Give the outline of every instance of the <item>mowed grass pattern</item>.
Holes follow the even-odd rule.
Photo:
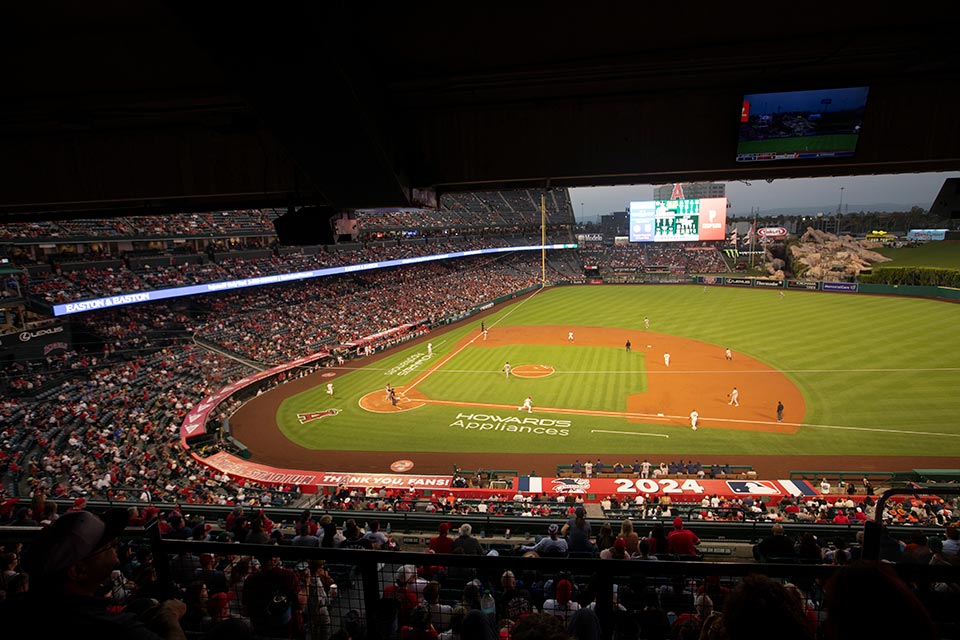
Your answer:
[[[336,396],[329,399],[322,386],[284,401],[276,419],[289,438],[308,448],[415,451],[556,452],[635,455],[684,452],[690,455],[747,454],[917,455],[960,456],[960,392],[960,305],[912,298],[788,291],[782,299],[776,291],[724,287],[604,285],[548,289],[484,318],[492,333],[506,326],[597,326],[642,331],[644,316],[650,318],[650,331],[696,339],[751,356],[784,372],[802,391],[808,410],[796,435],[705,429],[692,433],[681,415],[668,424],[627,422],[624,418],[572,416],[536,410],[533,417],[570,420],[569,433],[563,437],[462,429],[459,416],[492,413],[487,410],[433,405],[400,414],[373,414],[358,407],[359,397],[386,384],[405,385],[453,351],[453,344],[464,335],[477,335],[480,322],[433,338],[433,359],[404,374],[391,368],[426,356],[425,344],[403,349],[369,368],[362,368],[336,378]],[[546,406],[622,410],[626,394],[644,390],[643,371],[623,364],[622,350],[568,346],[549,347],[512,345],[507,347],[464,349],[417,387],[431,398],[513,405],[499,415],[525,417],[514,410],[529,393],[536,408]],[[559,373],[544,379],[506,381],[500,370],[507,359],[513,364],[552,364]],[[344,412],[319,424],[298,425],[295,412],[338,407]]]
[[[513,345],[488,349],[477,342],[459,353],[440,370],[430,375],[417,389],[432,398],[474,403],[520,405],[529,394],[536,407],[571,408],[625,412],[627,395],[645,391],[644,354],[636,353],[634,357],[625,357],[623,349],[569,345],[555,346]],[[507,377],[502,371],[505,362],[510,362],[512,366],[546,364],[556,369],[552,375],[540,378]]]

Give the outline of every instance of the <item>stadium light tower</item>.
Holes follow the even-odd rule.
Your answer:
[[[842,185],[840,188],[840,199],[837,211],[835,218],[835,234],[839,236],[840,234],[840,218],[843,214],[842,213],[842,204],[844,187]]]

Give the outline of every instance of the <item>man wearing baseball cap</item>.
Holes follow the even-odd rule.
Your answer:
[[[179,600],[167,600],[148,610],[150,627],[132,613],[115,613],[109,610],[110,601],[99,596],[112,571],[118,567],[117,539],[128,523],[130,513],[124,508],[113,508],[99,517],[86,509],[66,512],[38,534],[25,549],[23,567],[30,579],[30,589],[24,599],[6,601],[0,615],[5,620],[4,631],[12,637],[28,637],[35,634],[37,621],[43,619],[44,633],[52,637],[66,637],[95,635],[100,638],[181,639],[186,638],[179,622],[187,607]]]
[[[453,553],[454,541],[448,534],[451,527],[449,523],[443,522],[438,527],[438,536],[431,538],[428,543],[429,549],[436,553]]]
[[[559,537],[559,528],[557,524],[550,524],[548,527],[548,537],[542,538],[533,545],[524,545],[519,549],[523,552],[535,552],[540,556],[566,556],[568,552],[568,544],[566,539]]]
[[[700,555],[696,546],[701,542],[696,534],[690,530],[684,528],[682,518],[676,517],[673,522],[673,530],[667,536],[667,542],[668,552],[679,556],[688,555],[693,556]]]

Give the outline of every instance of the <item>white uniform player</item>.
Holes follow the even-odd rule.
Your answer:
[[[692,410],[690,414],[691,427],[693,431],[697,430],[697,423],[699,418],[699,414],[696,410]]]
[[[737,387],[734,387],[729,395],[730,399],[727,404],[739,407],[738,397],[739,393]]]
[[[430,343],[428,342],[427,348],[428,356],[432,356],[432,343]]]
[[[327,394],[331,396],[334,395],[334,386],[332,382],[326,384],[326,390]]]
[[[522,405],[518,407],[518,411],[526,410],[530,413],[532,413],[532,400],[530,396],[527,396]]]
[[[509,362],[506,362],[504,366],[503,370],[505,373],[505,377],[509,378],[510,377],[511,369]]]
[[[671,357],[669,353],[664,353],[663,357],[665,366],[669,367],[670,360],[670,356]]]
[[[573,342],[574,340],[574,333],[573,331],[569,331],[568,334],[568,340],[569,342]]]

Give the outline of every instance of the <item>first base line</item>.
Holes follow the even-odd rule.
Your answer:
[[[671,436],[664,434],[641,433],[637,432],[627,432],[608,430],[591,430],[591,433],[601,433],[623,435],[654,437],[668,438]]]

